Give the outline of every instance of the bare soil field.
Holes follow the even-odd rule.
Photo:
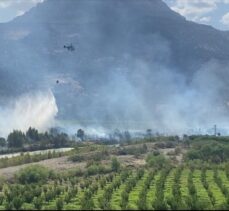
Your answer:
[[[145,165],[146,163],[144,158],[136,158],[132,155],[124,155],[122,156],[118,156],[118,160],[121,161],[119,162],[127,166],[135,166],[137,167]]]
[[[37,162],[10,167],[0,169],[0,177],[5,177],[6,179],[10,179],[21,169],[30,165],[38,164],[49,168],[50,169],[60,171],[76,168],[84,169],[86,166],[86,162],[73,162],[68,160],[68,156],[64,156],[64,157],[50,159]],[[141,166],[145,165],[145,161],[144,158],[136,158],[132,155],[127,155],[123,156],[118,156],[118,160],[123,164],[121,165],[130,166]],[[111,161],[110,160],[102,162],[105,164],[110,164]]]
[[[16,172],[23,168],[28,166],[30,165],[37,164],[42,165],[51,169],[61,171],[73,168],[83,168],[86,166],[86,162],[74,163],[70,161],[68,161],[68,157],[66,155],[65,157],[55,158],[41,161],[33,163],[25,164],[18,166],[9,167],[0,169],[0,176],[2,176],[8,179],[12,178]]]

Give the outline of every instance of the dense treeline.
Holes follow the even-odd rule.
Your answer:
[[[0,139],[0,146],[4,148],[1,150],[1,154],[21,151],[25,152],[27,151],[31,151],[47,149],[54,148],[69,147],[73,145],[74,143],[69,137],[67,134],[63,133],[54,133],[52,130],[48,132],[43,133],[39,133],[36,129],[30,127],[27,131],[26,133],[20,132],[22,131],[15,130],[8,135],[7,139],[1,138]]]
[[[21,155],[9,158],[8,157],[0,159],[0,168],[4,168],[7,167],[20,165],[29,163],[38,162],[44,160],[61,157],[65,155],[71,154],[68,152],[58,152],[52,151],[54,152],[49,151],[46,153],[42,153],[30,155],[29,153],[21,153]]]
[[[197,160],[197,159],[214,163],[220,163],[229,161],[229,142],[225,144],[215,141],[203,142],[202,140],[201,142],[197,142],[193,144],[191,149],[188,152],[186,156],[186,160]]]
[[[192,135],[188,136],[186,134],[184,138],[187,139],[188,139],[192,142],[208,142],[213,140],[218,142],[219,143],[228,143],[229,141],[229,137],[227,136],[219,136],[203,135]]]

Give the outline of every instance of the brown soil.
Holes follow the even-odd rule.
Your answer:
[[[124,155],[122,156],[118,156],[118,160],[119,160],[121,164],[128,166],[136,166],[136,167],[145,165],[146,163],[145,164],[145,159],[143,158],[136,158],[132,155]]]
[[[49,169],[61,171],[69,169],[78,167],[79,168],[83,168],[86,166],[86,162],[76,163],[74,163],[70,161],[69,162],[66,155],[65,157],[55,158],[41,161],[33,163],[25,164],[18,166],[4,168],[0,169],[0,176],[2,176],[8,179],[12,178],[16,172],[23,168],[28,166],[30,165],[37,164],[42,165],[49,168]]]

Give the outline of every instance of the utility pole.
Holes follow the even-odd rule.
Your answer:
[[[214,136],[217,136],[217,125],[214,125]]]

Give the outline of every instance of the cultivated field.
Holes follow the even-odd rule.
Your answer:
[[[228,141],[224,138],[218,140],[207,137],[189,137],[188,141],[175,139],[170,137],[160,137],[156,139],[139,140],[118,145],[107,145],[90,142],[81,143],[75,146],[73,150],[64,152],[50,152],[46,154],[34,154],[24,153],[17,157],[7,158],[2,158],[0,168],[0,209],[47,210],[102,210],[107,209],[120,210],[179,210],[183,209],[194,210],[217,210],[229,208],[229,167],[228,158],[229,152]]]

